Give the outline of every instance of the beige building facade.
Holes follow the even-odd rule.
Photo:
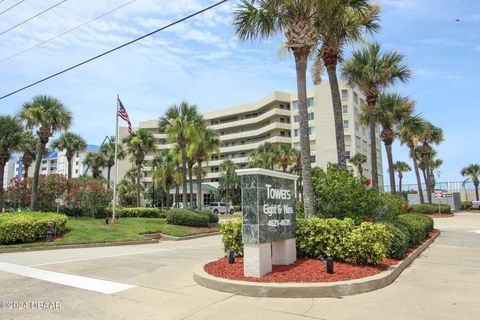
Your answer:
[[[212,156],[211,160],[206,164],[207,174],[202,182],[217,186],[221,173],[221,163],[227,159],[231,160],[241,168],[248,167],[250,160],[250,153],[267,141],[278,144],[289,144],[299,149],[299,124],[297,94],[285,92],[274,92],[254,102],[202,114],[207,126],[218,132],[220,139],[220,154]],[[311,148],[311,158],[312,166],[319,166],[325,168],[329,162],[337,162],[336,145],[332,104],[329,83],[322,83],[307,92]],[[364,175],[371,178],[370,161],[370,146],[369,129],[360,124],[360,118],[361,107],[365,103],[363,95],[357,91],[347,87],[344,83],[340,83],[344,124],[346,151],[347,158],[359,153],[366,155],[368,160],[364,165]],[[166,135],[159,132],[158,119],[139,122],[139,127],[150,130],[157,139],[157,150],[170,149]],[[377,149],[379,181],[383,186],[381,145],[377,134]],[[146,188],[152,184],[152,167],[145,165],[143,182]],[[347,162],[349,169],[358,174],[357,169]],[[147,161],[153,160],[153,153],[146,156]]]

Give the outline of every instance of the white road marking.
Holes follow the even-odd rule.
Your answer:
[[[3,271],[23,276],[46,281],[72,287],[93,291],[106,294],[112,294],[132,288],[137,286],[127,284],[79,276],[43,270],[25,266],[2,262],[0,262],[0,271]]]
[[[476,233],[476,234],[480,234],[480,230],[469,230],[469,232]]]

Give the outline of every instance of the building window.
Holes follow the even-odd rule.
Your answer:
[[[297,137],[299,136],[299,129],[294,129],[294,136]]]
[[[355,122],[355,130],[359,130],[359,123],[357,122]]]
[[[358,95],[355,91],[353,94],[353,99],[355,104],[358,104]]]
[[[209,205],[213,200],[213,195],[211,194],[203,194],[203,205]]]
[[[294,118],[294,122],[297,123],[299,122],[299,115],[295,115]]]
[[[314,113],[312,112],[310,113],[308,113],[308,120],[314,120]]]
[[[349,120],[343,120],[343,123],[344,129],[348,129],[349,127]]]
[[[348,105],[343,105],[342,108],[343,113],[348,113]]]
[[[309,135],[310,135],[314,134],[315,130],[315,127],[311,126],[313,127],[309,127]]]
[[[341,90],[341,96],[342,100],[348,100],[348,90]]]
[[[78,168],[77,170],[76,168],[75,173],[78,174],[79,172]]]
[[[312,98],[308,98],[307,101],[307,107],[312,107],[314,104],[314,99]]]
[[[292,103],[293,109],[298,109],[298,101],[293,101]]]
[[[280,136],[284,137],[285,136],[285,132],[284,131],[280,131]]]
[[[345,157],[347,160],[350,159],[350,151],[345,151]]]
[[[315,163],[316,161],[316,156],[314,155],[310,155],[310,163]]]

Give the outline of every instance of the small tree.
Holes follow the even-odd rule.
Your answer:
[[[231,195],[234,190],[240,185],[240,180],[238,176],[235,171],[237,169],[237,165],[230,160],[226,160],[221,164],[221,169],[225,172],[221,174],[219,183],[221,186],[225,193],[225,202],[228,204],[231,199]]]
[[[100,178],[101,176],[101,172],[103,167],[105,167],[107,163],[105,158],[103,154],[96,152],[93,152],[89,153],[84,161],[84,164],[89,166],[91,169],[93,178]]]
[[[470,164],[470,165],[466,167],[461,170],[461,175],[465,177],[467,175],[472,182],[474,184],[476,197],[476,201],[479,201],[479,193],[478,189],[479,185],[480,169],[480,165],[478,164]]]
[[[403,173],[412,171],[411,170],[411,168],[407,163],[400,161],[398,161],[394,163],[392,167],[395,172],[397,172],[399,179],[399,191],[401,194],[402,190],[402,185]]]
[[[104,156],[106,160],[107,172],[107,179],[108,181],[107,188],[110,189],[111,175],[111,170],[112,168],[115,164],[115,136],[113,136],[108,138],[108,141],[101,145],[100,150],[100,151]],[[122,145],[118,143],[117,150],[117,159],[120,160],[124,159],[125,155],[125,152]]]
[[[57,139],[52,142],[51,147],[52,147],[58,150],[66,150],[66,155],[68,166],[68,176],[67,174],[68,179],[72,179],[72,159],[75,153],[81,151],[85,150],[87,144],[85,140],[79,135],[71,132],[65,132]]]
[[[359,173],[360,177],[363,177],[363,164],[367,162],[367,156],[363,154],[359,153],[358,153],[349,159],[349,162],[353,164],[357,169]]]

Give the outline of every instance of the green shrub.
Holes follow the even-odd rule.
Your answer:
[[[401,214],[406,213],[405,209],[404,209],[407,205],[407,203],[401,195],[388,193],[384,193],[379,195],[379,203],[378,207],[376,211],[375,220],[387,220]]]
[[[350,233],[343,243],[343,247],[342,257],[345,261],[357,264],[367,264],[376,265],[382,263],[385,259],[389,250],[392,236],[388,231],[385,225],[365,222],[362,223]]]
[[[201,215],[206,216],[209,218],[209,223],[217,223],[219,222],[219,218],[218,214],[216,214],[210,211],[198,211],[200,212],[196,212]]]
[[[378,190],[375,188],[368,189],[365,185],[367,178],[358,179],[349,170],[338,170],[337,166],[329,164],[326,171],[318,167],[313,169],[312,179],[314,185],[315,207],[317,215],[326,218],[334,218],[343,219],[348,217],[354,219],[358,224],[373,216],[379,206],[380,199]]]
[[[388,222],[382,222],[381,224],[385,225],[388,231],[392,236],[391,242],[389,247],[387,257],[395,259],[403,259],[405,256],[405,254],[409,247],[409,239],[410,233],[405,229],[395,225],[394,223]]]
[[[239,205],[233,205],[234,211],[236,212],[241,211],[241,206]]]
[[[116,209],[116,217],[134,217],[157,218],[166,218],[166,213],[160,209],[159,208],[145,207],[132,207],[134,208],[126,207],[119,207],[117,208]],[[112,213],[112,208],[110,207],[106,209],[109,213],[110,216]]]
[[[33,242],[39,239],[45,239],[48,228],[47,222],[55,222],[55,227],[54,231],[58,234],[62,233],[66,230],[67,216],[62,214],[34,212],[22,212],[16,213],[0,214],[0,244],[27,243]]]
[[[354,228],[354,223],[352,219],[348,219],[340,220],[335,218],[323,219],[316,217],[309,219],[299,219],[297,222],[296,236],[297,246],[300,253],[308,257],[316,258],[321,255],[325,257],[329,257],[340,258],[342,254],[343,241]]]
[[[408,229],[409,235],[409,246],[413,247],[421,243],[424,238],[429,235],[430,232],[433,228],[433,220],[431,217],[425,216],[421,214],[404,214],[399,216],[395,220],[391,221],[397,226],[402,225],[404,229]]]
[[[207,227],[209,224],[209,217],[204,215],[199,214],[185,209],[179,209],[175,208],[169,210],[166,215],[167,223],[177,225],[197,227]]]
[[[222,241],[225,253],[232,251],[239,254],[243,254],[242,233],[242,222],[239,220],[227,220],[229,221],[224,221],[220,223],[220,230],[222,233]]]
[[[411,208],[412,213],[429,214],[434,214],[439,213],[439,205],[437,204],[419,204],[415,205],[410,205],[410,210]],[[446,204],[441,204],[440,207],[440,212],[443,213],[448,214],[446,213],[451,213],[451,209],[450,205]]]
[[[296,220],[304,219],[304,207],[303,202],[297,201],[295,206],[295,210]]]
[[[470,201],[462,201],[460,206],[460,210],[471,210],[472,206],[472,202]]]

